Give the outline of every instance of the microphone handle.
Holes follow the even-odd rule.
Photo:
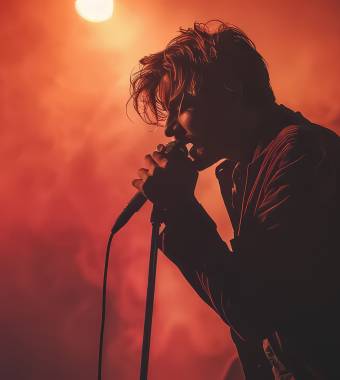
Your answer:
[[[117,219],[112,229],[112,234],[115,234],[119,230],[129,221],[133,214],[140,210],[147,200],[143,193],[138,192],[133,197]],[[176,157],[187,156],[188,152],[186,147],[184,143],[177,141],[172,141],[165,146],[164,153],[169,159],[175,159]]]
[[[140,210],[147,200],[143,193],[139,192],[137,192],[132,198],[128,204],[121,213],[119,217],[117,219],[112,229],[112,233],[114,234],[124,226],[130,219],[133,215],[135,213]]]

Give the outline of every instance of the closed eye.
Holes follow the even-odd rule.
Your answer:
[[[164,119],[168,121],[165,123],[169,125],[175,123],[176,123],[181,113],[187,111],[192,111],[196,107],[197,101],[197,97],[186,92],[181,95],[173,99],[167,104],[162,103],[162,109],[166,115]]]

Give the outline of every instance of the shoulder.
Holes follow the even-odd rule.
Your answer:
[[[282,144],[305,145],[306,147],[314,145],[315,146],[339,145],[339,137],[336,133],[329,129],[313,122],[308,119],[300,112],[296,112],[288,108],[281,104],[277,109],[278,117],[284,127],[278,128],[273,140],[273,145]]]
[[[285,162],[293,161],[299,157],[305,157],[316,164],[321,161],[327,158],[334,161],[338,161],[339,155],[340,140],[336,133],[322,126],[308,122],[305,123],[293,124],[287,126],[280,130],[280,131],[273,140],[268,148],[268,155],[273,159]]]
[[[309,122],[305,119],[307,121],[304,123],[297,123],[291,124],[283,128],[277,135],[275,139],[275,143],[281,142],[297,144],[307,143],[320,145],[334,142],[339,143],[339,137],[336,133],[329,129],[320,125]]]

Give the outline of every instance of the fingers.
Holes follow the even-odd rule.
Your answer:
[[[163,153],[165,152],[166,146],[163,144],[158,144],[156,148],[158,152]]]
[[[145,181],[150,175],[148,170],[144,168],[139,168],[141,169],[138,169],[137,173],[140,179],[144,180]]]
[[[167,164],[168,161],[165,155],[164,154],[157,151],[154,151],[151,156],[150,154],[149,154],[145,156],[145,160],[146,164],[149,168],[149,172],[151,176],[157,166],[164,168]]]
[[[156,161],[153,159],[152,155],[148,154],[144,157],[146,165],[149,169],[150,176],[151,175],[152,175],[155,169],[158,165]]]
[[[164,154],[160,152],[156,151],[154,153],[153,151],[152,157],[153,159],[160,167],[165,168],[168,162],[168,160]]]
[[[132,184],[135,188],[141,192],[143,192],[143,188],[144,180],[140,179],[134,179],[132,182]]]
[[[164,154],[165,147],[162,143],[157,146],[157,151],[155,151],[151,154],[145,155],[145,162],[148,169],[144,168],[138,169],[137,173],[139,178],[132,181],[132,185],[141,192],[143,192],[143,186],[145,182],[149,177],[153,175],[156,168],[158,167],[165,168],[167,164],[168,160]]]

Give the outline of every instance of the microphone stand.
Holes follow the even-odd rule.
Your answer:
[[[154,206],[151,215],[152,233],[148,280],[144,326],[144,330],[140,374],[140,380],[147,380],[150,344],[153,307],[155,284],[157,260],[158,242],[160,226],[163,220],[163,213],[158,207]],[[122,228],[139,209],[143,206],[147,199],[142,192],[138,192],[131,200],[117,219],[111,231],[107,245],[105,260],[103,281],[102,302],[102,312],[99,341],[98,364],[98,380],[102,380],[102,366],[104,339],[105,320],[106,308],[107,278],[111,243],[114,235]],[[174,158],[187,157],[188,153],[187,149],[184,143],[175,140],[167,144],[163,153],[169,158]]]
[[[153,310],[154,297],[155,287],[156,271],[157,267],[157,258],[158,244],[159,232],[160,226],[162,222],[161,211],[157,206],[153,206],[153,208],[150,220],[152,227],[151,244],[149,264],[148,280],[144,326],[142,350],[141,360],[140,375],[140,380],[147,380],[148,374],[148,368],[150,347],[151,333]]]

